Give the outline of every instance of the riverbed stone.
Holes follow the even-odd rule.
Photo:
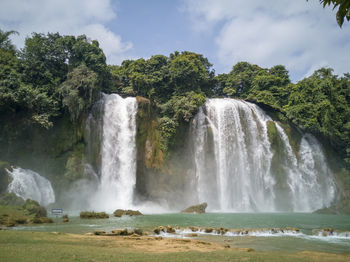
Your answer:
[[[199,214],[205,213],[205,209],[207,208],[207,203],[205,202],[203,203],[202,203],[198,205],[194,205],[187,208],[180,212],[184,213],[188,213]]]
[[[92,233],[95,235],[99,235],[102,236],[106,234],[106,232],[102,230],[96,230]]]
[[[168,225],[166,228],[167,233],[175,233],[176,232],[174,228],[172,226]]]
[[[116,210],[115,210],[113,214],[114,214],[115,217],[120,217],[125,215],[130,216],[134,216],[143,215],[140,211],[136,210],[128,210],[118,209]]]

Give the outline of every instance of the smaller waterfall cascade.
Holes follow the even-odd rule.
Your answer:
[[[199,111],[192,123],[192,130],[194,145],[194,161],[196,169],[197,193],[199,202],[208,202],[208,208],[212,210],[225,211],[245,212],[258,211],[263,212],[286,211],[302,211],[309,212],[330,205],[335,196],[335,185],[332,174],[330,173],[320,146],[316,139],[312,136],[307,134],[303,136],[298,154],[293,151],[287,136],[282,127],[275,122],[262,110],[254,104],[234,99],[208,99],[206,103]],[[272,122],[276,127],[284,152],[278,156],[279,161],[277,169],[274,159],[275,154],[269,138],[267,125],[268,121]]]
[[[95,208],[112,212],[117,208],[129,208],[132,206],[134,190],[136,182],[136,123],[137,103],[136,98],[130,97],[124,99],[115,93],[110,95],[104,95],[104,107],[103,124],[101,154],[101,170],[100,185],[94,202]]]
[[[283,142],[284,148],[286,155],[286,161],[282,164],[286,174],[287,174],[287,182],[290,192],[292,210],[302,212],[312,211],[330,205],[336,194],[335,190],[336,186],[332,175],[329,169],[324,155],[321,146],[315,137],[309,134],[306,134],[302,137],[298,154],[298,157],[295,155],[289,143],[288,137],[280,125],[276,124],[277,130]]]
[[[16,195],[25,199],[29,199],[36,200],[41,205],[47,206],[49,204],[55,202],[55,195],[52,187],[50,181],[31,170],[19,168],[14,168],[12,172],[7,170],[12,179],[12,180],[8,187],[8,191],[11,193],[15,193]]]

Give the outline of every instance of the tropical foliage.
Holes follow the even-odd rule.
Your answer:
[[[350,21],[350,1],[348,0],[319,0],[323,7],[330,6],[332,5],[334,10],[335,9],[338,8],[336,15],[336,19],[339,26],[342,27],[345,17],[347,21]]]
[[[346,162],[350,163],[350,75],[346,74],[342,77],[333,74],[332,68],[322,68],[314,72],[314,74],[302,80],[295,84],[291,83],[287,71],[284,66],[278,65],[268,69],[263,69],[256,65],[252,65],[246,62],[240,62],[234,66],[230,74],[217,75],[217,86],[218,94],[245,99],[258,103],[266,105],[284,114],[286,118],[294,123],[302,129],[323,137],[330,142],[330,144],[340,152]]]
[[[286,68],[281,64],[267,69],[247,62],[240,62],[234,65],[230,73],[216,75],[207,58],[192,52],[174,52],[168,56],[156,55],[148,59],[126,60],[119,66],[106,64],[106,58],[97,41],[91,41],[85,36],[62,36],[57,33],[44,35],[35,33],[28,37],[22,50],[17,50],[10,40],[10,36],[17,32],[0,30],[0,122],[4,123],[11,119],[22,127],[35,126],[48,129],[54,125],[55,119],[68,115],[72,122],[78,125],[102,92],[109,93],[118,93],[124,96],[142,96],[150,99],[157,109],[157,118],[159,131],[164,141],[163,148],[168,149],[180,127],[189,122],[207,97],[236,97],[267,106],[280,113],[284,120],[290,120],[302,129],[320,136],[330,143],[350,165],[350,74],[345,74],[341,77],[333,74],[332,68],[321,68],[312,75],[296,83],[291,82]],[[12,129],[7,132],[14,137],[18,129]],[[0,130],[0,136],[5,134],[4,130]]]

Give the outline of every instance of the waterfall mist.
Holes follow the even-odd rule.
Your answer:
[[[244,101],[232,99],[208,99],[205,105],[199,111],[192,123],[192,133],[194,144],[194,158],[197,187],[197,195],[199,202],[208,202],[208,209],[220,211],[248,212],[255,211],[265,212],[284,211],[300,211],[309,212],[330,205],[335,196],[335,183],[327,165],[321,147],[315,138],[309,134],[303,135],[298,154],[293,152],[288,137],[281,126],[274,122],[283,148],[282,152],[278,152],[279,158],[278,168],[271,166],[274,155],[267,128],[267,122],[273,120],[257,106]]]

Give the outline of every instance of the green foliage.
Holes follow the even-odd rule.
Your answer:
[[[288,104],[284,107],[287,117],[300,127],[304,129],[317,134],[321,134],[329,139],[332,145],[340,151],[347,161],[349,157],[350,143],[350,133],[348,127],[348,123],[350,119],[350,82],[347,77],[339,78],[332,74],[332,69],[323,68],[316,71],[312,76],[305,79],[294,85],[291,91]]]
[[[264,69],[246,62],[239,62],[234,66],[232,71],[228,74],[221,74],[216,77],[217,88],[215,89],[218,96],[231,96],[249,100],[261,104],[266,105],[280,112],[284,115],[280,120],[289,120],[302,129],[324,137],[328,140],[333,147],[339,151],[345,161],[350,163],[350,75],[346,74],[340,78],[333,74],[331,68],[322,68],[318,70],[310,77],[306,78],[295,84],[291,83],[286,69],[283,65],[278,65],[268,69]],[[296,141],[295,148],[298,148],[298,141]]]
[[[190,52],[184,52],[180,53],[176,52],[170,55],[170,67],[169,65],[170,80],[174,86],[174,95],[180,95],[190,91],[198,92],[202,91],[210,95],[212,85],[212,81],[214,76],[214,71],[210,70],[211,65],[208,60],[201,55]]]
[[[124,60],[121,66],[111,66],[110,69],[113,81],[117,86],[118,91],[126,95],[137,95],[152,99],[160,104],[165,102],[175,95],[183,95],[188,92],[193,91],[198,93],[203,92],[208,95],[212,94],[214,86],[214,71],[211,70],[211,65],[206,58],[198,54],[190,52],[175,52],[168,57],[161,55],[156,55],[147,60],[142,58],[134,61],[130,60]]]
[[[161,106],[163,115],[171,116],[174,121],[184,121],[189,122],[191,118],[195,115],[199,107],[205,103],[206,99],[205,95],[202,93],[196,93],[193,91],[185,93],[183,96],[179,96],[175,95],[169,101]]]
[[[17,206],[21,206],[23,205],[25,201],[20,197],[13,193],[4,193],[0,195],[0,205],[6,205]]]
[[[90,108],[95,101],[98,96],[99,90],[97,83],[97,74],[91,70],[84,64],[74,68],[74,70],[67,75],[67,81],[63,82],[59,89],[59,92],[62,98],[62,103],[64,107],[68,109],[72,120],[76,122],[83,112]]]
[[[328,6],[333,5],[333,9],[338,8],[336,15],[336,19],[339,26],[340,27],[342,27],[345,17],[347,21],[350,21],[350,1],[348,0],[319,0],[321,4],[322,4],[324,8],[328,5]]]
[[[154,142],[151,147],[159,159],[163,159],[163,155],[167,156],[169,152],[169,148],[172,144],[181,122],[188,122],[195,114],[200,106],[204,104],[206,97],[214,94],[214,83],[215,85],[214,71],[210,69],[212,65],[202,55],[190,52],[175,52],[168,57],[161,55],[156,55],[147,60],[141,58],[134,61],[130,60],[126,60],[122,62],[121,66],[109,66],[112,77],[112,81],[117,87],[112,89],[124,95],[135,95],[144,97],[150,99],[159,110],[157,117],[155,121],[156,125],[149,126],[148,128],[153,128],[157,125],[157,130],[146,135]],[[161,135],[161,141],[156,138],[159,131]],[[161,148],[162,152],[158,152],[157,147]],[[146,142],[145,138],[141,141]]]
[[[15,118],[21,118],[24,126],[37,125],[49,129],[53,124],[52,119],[60,115],[65,107],[73,120],[77,120],[82,113],[90,107],[98,95],[99,91],[108,89],[110,85],[110,75],[103,52],[100,48],[97,41],[90,41],[84,36],[62,36],[57,33],[48,35],[34,33],[26,39],[24,48],[18,53],[8,37],[12,32],[4,32],[0,30],[0,111],[8,115],[12,114]]]
[[[235,65],[230,73],[226,75],[222,74],[217,77],[217,80],[221,86],[220,88],[225,95],[231,96],[235,96],[246,97],[252,87],[253,80],[258,73],[263,70],[263,69],[256,65],[252,65],[247,62],[240,62]]]
[[[34,216],[39,218],[40,217],[46,217],[47,213],[45,208],[41,206],[40,206],[38,202],[30,199],[27,199],[23,205],[23,208],[27,211],[29,215],[34,215]]]
[[[126,60],[119,66],[106,66],[106,58],[97,41],[91,41],[85,36],[62,36],[58,33],[44,35],[35,33],[26,39],[24,48],[19,52],[8,38],[14,31],[4,31],[0,30],[0,111],[1,139],[10,145],[26,128],[34,126],[48,129],[64,115],[69,115],[75,134],[77,142],[81,136],[82,128],[75,128],[84,122],[84,116],[99,97],[100,90],[107,93],[116,92],[123,95],[142,96],[148,99],[156,109],[149,124],[153,131],[143,135],[142,142],[154,141],[150,146],[160,159],[164,159],[168,154],[176,136],[183,125],[191,120],[200,106],[204,104],[206,97],[222,96],[237,97],[276,109],[281,120],[289,120],[304,130],[321,135],[329,141],[331,145],[339,151],[345,161],[350,164],[350,118],[349,105],[350,75],[346,74],[342,77],[334,76],[331,69],[323,68],[296,84],[291,83],[285,66],[277,65],[268,69],[245,62],[240,62],[234,65],[230,73],[215,76],[208,59],[199,54],[191,52],[174,52],[168,56],[156,55],[148,59]],[[74,145],[66,150],[74,151],[66,161],[66,177],[77,177],[82,153],[76,154]],[[349,1],[321,1],[324,6],[332,4],[338,8],[339,17],[348,17]],[[71,144],[61,140],[62,145]],[[64,140],[70,140],[63,135]],[[8,119],[14,119],[13,123]]]
[[[18,32],[12,30],[10,31],[4,31],[0,29],[0,49],[5,50],[13,54],[15,54],[16,50],[16,48],[12,43],[9,37],[9,36],[14,34],[18,34]]]

